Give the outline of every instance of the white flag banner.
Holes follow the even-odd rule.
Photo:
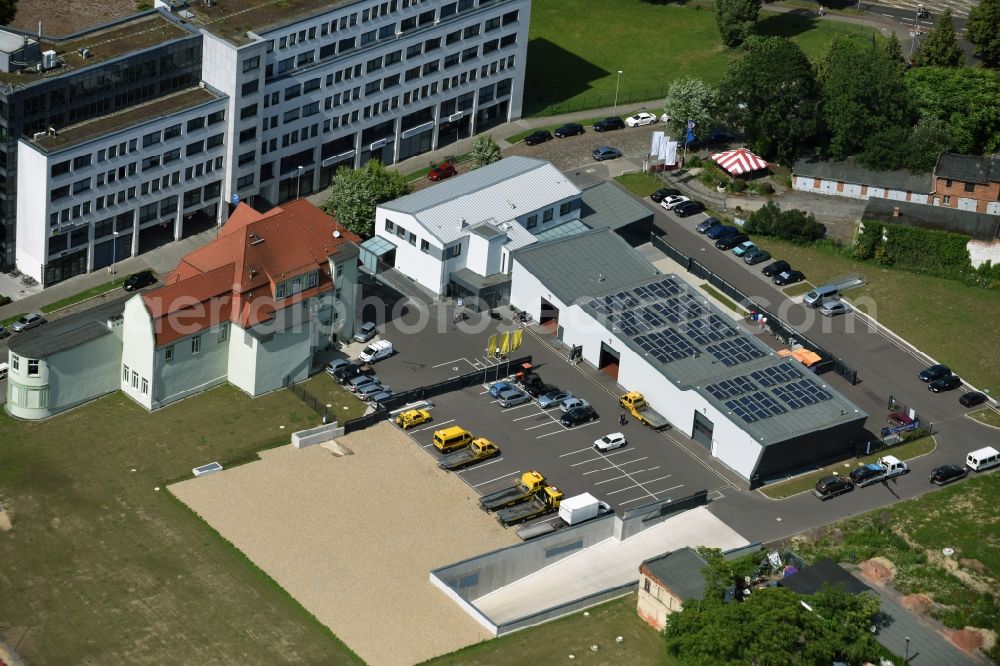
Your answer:
[[[665,153],[662,157],[664,164],[671,165],[676,164],[677,154],[677,141],[664,141],[665,147]]]
[[[664,131],[653,131],[650,153],[651,156],[658,156],[661,150],[661,147],[664,141]]]

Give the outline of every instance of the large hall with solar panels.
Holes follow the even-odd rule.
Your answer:
[[[652,408],[754,487],[772,478],[853,452],[868,416],[820,377],[795,360],[780,357],[748,327],[715,307],[707,298],[680,277],[660,273],[631,247],[611,243],[588,255],[586,243],[576,239],[585,262],[561,258],[575,239],[567,239],[555,255],[532,248],[516,253],[511,302],[554,329],[563,345],[580,348],[583,360],[615,377],[622,391],[641,391]],[[647,272],[637,261],[646,262]]]

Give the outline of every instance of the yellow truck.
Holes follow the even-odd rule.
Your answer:
[[[541,490],[547,485],[543,476],[538,471],[530,471],[523,474],[519,480],[512,486],[484,496],[480,500],[481,508],[487,511],[493,511],[525,501]]]
[[[408,429],[427,422],[431,420],[431,415],[429,411],[424,409],[411,409],[397,415],[394,420],[398,426],[404,429]]]
[[[554,486],[546,486],[528,501],[498,510],[496,514],[497,520],[504,525],[512,525],[553,512],[557,510],[563,497],[563,493]]]
[[[442,457],[439,463],[439,468],[453,471],[482,461],[500,454],[499,448],[489,440],[485,438],[477,438],[470,443],[467,448],[455,452]]]
[[[638,421],[656,430],[664,429],[669,427],[669,422],[662,416],[653,410],[646,402],[642,393],[633,391],[620,396],[619,402],[620,406],[626,410]]]

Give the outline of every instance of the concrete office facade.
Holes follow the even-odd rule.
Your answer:
[[[388,165],[441,147],[520,116],[531,0],[370,0],[359,2],[335,2],[309,16],[242,35],[220,34],[211,24],[203,28],[203,79],[229,97],[228,143],[232,157],[227,164],[226,198],[278,203],[325,188],[338,166],[356,167],[376,158]],[[195,26],[207,10],[195,8]],[[254,10],[249,10],[242,20],[253,22]]]

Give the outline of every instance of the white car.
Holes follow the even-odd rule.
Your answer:
[[[625,122],[628,127],[634,127],[643,126],[655,123],[657,119],[655,115],[645,112],[641,112],[625,119]]]
[[[601,452],[615,449],[626,446],[627,442],[625,435],[620,432],[614,432],[594,441],[594,448]]]
[[[663,199],[660,204],[664,209],[669,210],[680,204],[690,200],[688,197],[680,195],[675,195],[671,196],[668,196]]]
[[[670,115],[668,113],[664,113],[660,116],[660,120],[665,123],[668,123],[670,119]]]

